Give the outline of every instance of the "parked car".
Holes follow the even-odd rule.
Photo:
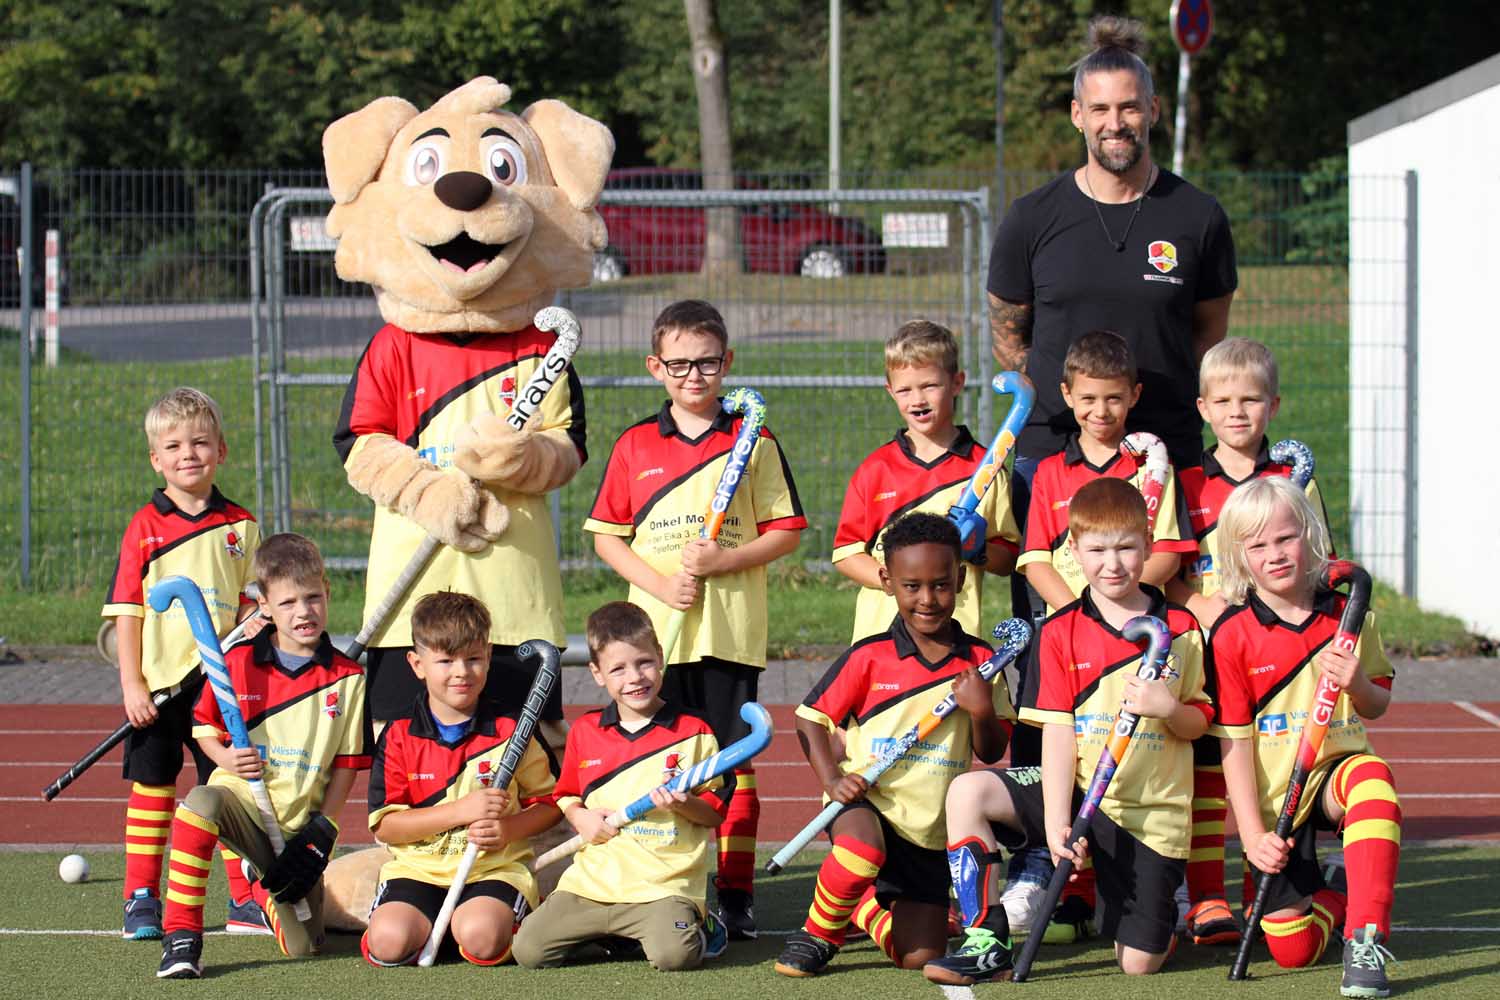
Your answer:
[[[879,235],[857,218],[832,214],[815,204],[771,203],[738,208],[738,240],[746,272],[802,275],[806,277],[833,278],[855,273],[882,273],[885,268],[885,252]],[[594,281],[610,282],[629,274],[681,273],[699,271],[703,257],[705,217],[704,208],[609,204],[606,200],[598,209],[608,225],[609,247],[595,256]],[[606,179],[606,190],[657,191],[702,191],[702,174],[696,170],[646,167],[612,170]],[[759,185],[742,179],[736,182],[737,189],[754,189]]]

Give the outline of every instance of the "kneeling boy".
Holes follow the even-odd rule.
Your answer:
[[[1206,730],[1212,710],[1203,687],[1203,640],[1192,615],[1139,582],[1148,556],[1147,510],[1139,493],[1126,480],[1106,478],[1087,483],[1073,496],[1069,512],[1070,547],[1088,583],[1080,597],[1047,619],[1034,643],[1032,678],[1022,696],[1021,720],[1044,728],[1041,767],[967,773],[951,783],[946,800],[949,860],[966,932],[957,953],[926,965],[926,977],[939,983],[966,984],[1004,976],[1011,966],[1010,937],[1004,907],[990,905],[992,868],[1001,845],[1013,852],[1045,844],[1055,861],[1068,857],[1080,865],[1091,852],[1104,911],[1100,930],[1114,939],[1120,968],[1131,975],[1156,972],[1171,950],[1176,913],[1173,895],[1182,880],[1188,851],[1193,741]],[[1130,747],[1093,818],[1090,837],[1069,849],[1068,830],[1122,705],[1141,718]],[[1134,676],[1143,651],[1120,631],[1129,620],[1145,613],[1164,621],[1173,637],[1167,678],[1145,683]]]
[[[1005,683],[986,683],[976,669],[994,654],[987,644],[965,633],[952,617],[965,574],[958,530],[945,517],[915,512],[892,525],[884,537],[886,564],[879,570],[884,590],[895,598],[898,613],[886,632],[862,639],[836,660],[797,710],[796,727],[803,749],[828,798],[846,805],[829,827],[834,850],[822,864],[805,926],[790,936],[775,967],[780,974],[804,978],[820,972],[841,948],[851,920],[901,967],[914,969],[941,955],[945,945],[948,907],[943,801],[948,784],[967,768],[972,755],[993,763],[1005,752],[1013,716]],[[935,731],[870,786],[857,772],[879,747],[912,728],[952,691],[962,712],[952,712]],[[842,771],[830,743],[833,729],[847,726],[850,773]]]
[[[591,674],[613,703],[583,716],[570,730],[556,794],[558,805],[586,843],[545,903],[523,924],[516,941],[516,961],[529,968],[560,966],[574,949],[593,941],[619,936],[638,942],[649,962],[660,971],[689,969],[724,952],[728,933],[706,908],[707,874],[715,830],[722,821],[734,786],[727,775],[713,780],[711,789],[672,793],[653,789],[719,751],[709,723],[661,698],[662,653],[647,612],[629,602],[614,602],[597,609],[586,622]],[[604,820],[650,789],[656,809],[618,831]]]
[[[254,556],[254,572],[261,591],[260,608],[274,625],[228,651],[225,665],[241,704],[252,747],[241,750],[228,745],[226,728],[211,686],[205,684],[194,711],[194,738],[217,766],[206,784],[192,789],[177,808],[172,827],[162,960],[157,975],[162,978],[200,977],[205,889],[215,842],[221,839],[263,876],[249,885],[254,899],[263,908],[283,952],[291,957],[316,953],[323,940],[321,871],[331,856],[338,829],[333,817],[343,808],[358,769],[369,767],[369,731],[364,714],[365,692],[363,669],[334,649],[324,629],[327,617],[327,583],[317,546],[298,534],[277,534],[265,540]],[[247,781],[262,778],[287,842],[279,857],[272,849]],[[305,898],[312,916],[305,925],[296,918],[294,904]]]
[[[381,967],[414,963],[428,937],[469,843],[481,849],[452,916],[449,932],[466,961],[478,965],[497,965],[509,957],[514,926],[536,902],[537,886],[527,865],[532,855],[528,838],[551,827],[559,816],[551,801],[554,784],[550,755],[539,737],[529,743],[508,788],[493,787],[493,780],[517,722],[481,698],[491,661],[490,616],[482,604],[466,594],[438,591],[419,600],[411,615],[415,649],[408,654],[409,663],[427,690],[414,703],[409,718],[396,719],[383,732],[376,748],[369,790],[369,828],[396,856],[382,868],[375,906],[361,948],[368,962]]]

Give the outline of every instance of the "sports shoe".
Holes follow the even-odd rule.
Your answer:
[[[145,940],[160,939],[162,935],[162,906],[160,901],[151,889],[143,887],[135,890],[124,904],[124,917],[122,937],[127,940]]]
[[[1343,961],[1343,974],[1340,989],[1341,996],[1352,998],[1383,998],[1391,995],[1384,967],[1387,960],[1394,960],[1394,956],[1383,945],[1384,938],[1373,923],[1364,927],[1354,930],[1353,936],[1344,942]]]
[[[1000,903],[1005,910],[1013,938],[1027,935],[1037,918],[1037,912],[1045,895],[1045,884],[1028,879],[1013,881],[1006,886],[1000,897]]]
[[[1052,916],[1044,931],[1044,944],[1070,944],[1091,937],[1092,909],[1080,896],[1069,896],[1064,898]]]
[[[940,959],[936,959],[925,964],[922,972],[928,980],[940,984],[965,986],[997,979],[1009,979],[1013,964],[1010,941],[1001,942],[992,930],[982,927],[966,928],[964,939],[958,950]]]
[[[727,950],[728,942],[728,936],[727,927],[710,911],[705,916],[700,929],[700,933],[703,937],[703,947],[702,954],[704,961],[718,958]]]
[[[1186,935],[1196,945],[1216,945],[1237,943],[1240,936],[1240,930],[1226,901],[1222,899],[1205,899],[1192,906],[1186,916]]]
[[[799,929],[788,936],[785,946],[775,965],[775,971],[783,975],[800,978],[813,976],[821,972],[839,951],[837,946]]]
[[[752,940],[757,938],[758,934],[755,921],[752,894],[742,890],[724,888],[717,891],[719,907],[718,915],[726,929],[730,940]]]
[[[234,935],[274,935],[264,911],[252,898],[239,903],[230,901],[225,926],[226,933]]]
[[[202,978],[202,936],[199,932],[188,930],[178,930],[166,935],[163,941],[163,958],[156,974],[158,978]]]

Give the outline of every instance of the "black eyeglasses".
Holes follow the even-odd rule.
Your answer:
[[[696,368],[699,373],[705,377],[717,375],[723,368],[724,356],[713,356],[696,359],[658,359],[669,376],[676,378],[683,378],[688,376],[690,370]]]

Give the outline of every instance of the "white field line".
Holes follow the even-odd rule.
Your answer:
[[[1496,728],[1500,728],[1500,717],[1467,701],[1454,701],[1454,705],[1464,711],[1488,723]]]

